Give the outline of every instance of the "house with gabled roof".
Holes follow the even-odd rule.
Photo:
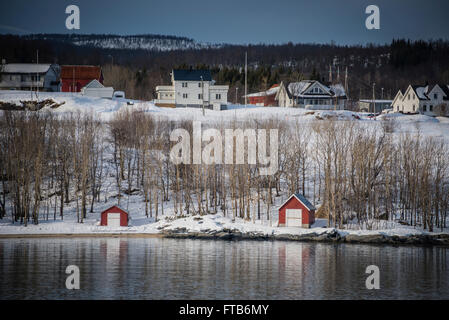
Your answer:
[[[312,110],[343,110],[347,99],[344,87],[340,84],[332,84],[327,86],[315,80],[301,80],[303,81],[289,83],[285,82],[281,82],[279,89],[276,95],[275,99],[280,107],[295,107],[304,108]]]
[[[431,116],[442,115],[449,115],[449,86],[445,84],[435,84],[431,85],[409,85],[403,94],[399,90],[392,104],[394,112],[398,112],[412,114],[422,114]]]
[[[315,221],[315,213],[316,209],[312,203],[303,195],[299,193],[294,193],[283,203],[279,207],[278,226],[283,227],[295,227],[310,228]]]
[[[228,85],[216,85],[212,78],[210,70],[183,70],[180,69],[171,71],[171,85],[157,86],[156,91],[157,98],[155,102],[156,105],[164,107],[199,107],[212,108],[216,110],[224,109],[227,103]]]
[[[0,66],[0,90],[25,90],[54,91],[59,91],[60,83],[59,79],[60,75],[60,67],[56,64],[17,63],[8,64],[3,62]]]
[[[112,98],[114,92],[114,88],[112,87],[106,87],[96,79],[94,79],[82,88],[81,89],[81,94],[87,96],[105,98]]]

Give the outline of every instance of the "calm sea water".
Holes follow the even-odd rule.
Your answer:
[[[0,299],[366,299],[449,299],[449,249],[436,247],[404,247],[364,245],[258,241],[242,241],[238,242],[147,238],[79,238],[53,239],[0,239]],[[380,290],[367,290],[365,284],[366,277],[365,270],[368,265],[377,265],[380,269]],[[68,265],[77,265],[80,270],[80,290],[69,290],[65,288],[66,275],[65,270]]]

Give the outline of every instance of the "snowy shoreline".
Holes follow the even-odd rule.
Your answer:
[[[80,238],[117,237],[140,238],[159,238],[236,241],[245,240],[268,241],[288,241],[342,243],[396,245],[430,245],[449,246],[449,232],[428,232],[408,227],[378,230],[347,230],[326,227],[318,225],[309,229],[286,227],[272,227],[243,220],[234,222],[229,218],[218,215],[207,215],[205,216],[190,216],[169,221],[162,219],[156,222],[142,224],[138,223],[136,226],[113,228],[98,226],[94,220],[88,221],[84,224],[73,225],[69,222],[63,222],[64,228],[51,228],[50,226],[59,222],[36,225],[30,225],[26,228],[22,225],[0,224],[0,239],[37,238]]]
[[[342,234],[341,230],[333,229],[333,231],[319,234],[320,233],[298,234],[300,235],[290,234],[281,234],[267,235],[256,233],[244,233],[228,231],[219,232],[211,234],[209,233],[180,233],[168,232],[164,233],[164,238],[190,239],[213,240],[227,240],[231,241],[238,240],[262,240],[313,242],[343,243],[364,244],[416,245],[434,245],[449,246],[449,234],[424,234],[408,236],[388,235],[380,233],[374,234]]]
[[[408,236],[388,235],[380,233],[374,234],[342,234],[341,230],[333,229],[333,231],[324,233],[294,234],[277,234],[269,235],[255,232],[243,233],[231,230],[226,230],[219,232],[209,233],[195,232],[179,233],[171,231],[159,233],[138,233],[124,232],[118,233],[114,232],[94,233],[74,233],[70,234],[60,233],[49,234],[45,233],[27,234],[0,234],[0,239],[50,238],[116,238],[120,237],[131,238],[156,238],[179,239],[207,240],[224,241],[244,241],[248,240],[257,241],[287,241],[310,242],[340,243],[355,244],[399,245],[424,245],[449,246],[449,234],[442,233],[438,234],[420,234]]]

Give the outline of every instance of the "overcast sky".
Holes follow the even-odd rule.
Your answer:
[[[87,34],[94,33],[119,34],[160,34],[184,36],[203,42],[240,44],[253,43],[285,43],[290,41],[294,43],[328,43],[333,40],[338,44],[388,43],[394,38],[427,39],[449,39],[449,0],[443,0],[300,0],[128,0],[78,0],[38,0],[13,0],[0,2],[0,33],[26,34],[31,33],[70,33],[65,27],[65,7],[71,4],[79,5],[81,15],[81,29],[75,32]],[[371,4],[379,5],[380,11],[380,30],[367,30],[365,26],[365,8]]]

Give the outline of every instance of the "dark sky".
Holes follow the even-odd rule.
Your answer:
[[[65,7],[73,3],[79,6],[81,14],[81,29],[76,33],[137,34],[149,33],[185,36],[204,42],[241,44],[252,43],[285,43],[290,41],[294,43],[326,43],[333,41],[338,44],[388,43],[394,38],[427,39],[449,39],[449,0],[443,0],[260,0],[125,0],[68,0],[27,0],[1,0],[0,5],[0,33],[26,34],[31,33],[64,33],[73,32],[65,29]],[[372,3],[380,7],[380,30],[366,30],[365,25],[365,8]]]

